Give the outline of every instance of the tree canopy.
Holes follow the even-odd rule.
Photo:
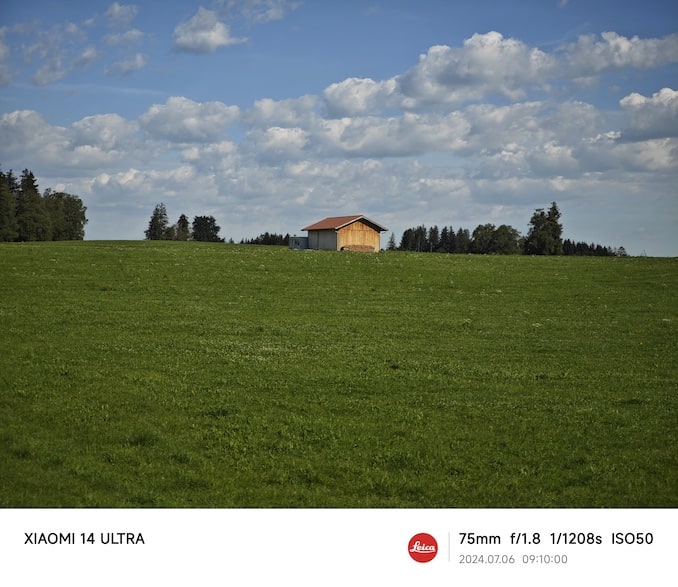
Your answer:
[[[627,256],[624,247],[615,248],[593,244],[577,243],[568,240],[562,241],[563,226],[560,221],[561,214],[555,201],[547,211],[542,208],[536,209],[530,220],[530,228],[527,236],[522,236],[519,231],[508,225],[503,224],[497,227],[490,223],[477,226],[472,233],[463,227],[456,230],[451,226],[440,229],[435,225],[429,228],[423,225],[406,229],[403,233],[398,247],[395,246],[395,234],[389,239],[388,250],[448,253],[505,254],[564,255]]]
[[[536,209],[530,221],[530,229],[525,241],[524,250],[526,254],[543,255],[563,255],[563,250],[562,233],[563,229],[562,225],[559,221],[561,214],[557,206],[556,202],[552,202],[551,206],[547,212],[542,209]]]
[[[219,237],[220,228],[216,223],[214,216],[195,216],[192,225],[192,238],[197,241],[212,242],[224,242],[224,239]]]
[[[63,192],[56,192],[49,188],[41,196],[36,178],[30,170],[24,169],[19,181],[10,169],[6,174],[0,170],[0,241],[40,241],[63,240],[82,240],[84,236],[84,227],[87,222],[86,209],[79,197]]]
[[[188,216],[181,214],[176,224],[170,226],[167,210],[164,203],[160,203],[155,206],[149,222],[148,227],[144,232],[146,240],[178,240],[185,241],[190,240],[210,242],[224,242],[224,239],[219,237],[220,228],[213,216],[195,216],[189,228]]]
[[[169,221],[167,211],[164,202],[156,205],[149,221],[148,227],[145,231],[145,236],[147,240],[171,240],[171,233],[169,229]]]

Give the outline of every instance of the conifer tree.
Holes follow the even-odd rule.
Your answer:
[[[18,236],[16,217],[16,199],[10,188],[10,180],[7,174],[0,171],[0,241],[10,242],[16,240]]]
[[[536,209],[530,221],[530,229],[526,238],[524,247],[526,254],[541,255],[562,255],[563,251],[562,232],[563,228],[559,221],[561,214],[557,206],[556,202],[552,202],[551,206],[547,212],[542,209]]]
[[[18,234],[17,241],[40,241],[51,240],[52,228],[51,221],[43,199],[39,194],[37,182],[32,172],[26,168],[22,173],[19,192],[17,200],[16,214]]]
[[[188,218],[185,214],[181,214],[177,222],[175,229],[175,239],[181,241],[185,241],[189,240],[191,234],[190,231],[190,227]]]
[[[145,232],[145,238],[148,240],[165,240],[168,238],[169,222],[166,208],[163,202],[156,206],[150,219],[148,227]]]

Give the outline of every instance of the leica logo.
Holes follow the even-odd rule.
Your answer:
[[[421,544],[420,541],[416,541],[410,549],[410,552],[435,552],[436,550],[435,545]]]
[[[408,545],[408,551],[411,558],[417,562],[429,562],[436,556],[438,549],[437,541],[432,535],[425,533],[419,533],[411,538]]]

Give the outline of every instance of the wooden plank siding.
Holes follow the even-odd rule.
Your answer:
[[[361,248],[363,247],[370,248],[374,251],[379,251],[380,247],[380,233],[370,226],[359,220],[339,229],[337,236],[337,249],[348,248],[355,246]]]

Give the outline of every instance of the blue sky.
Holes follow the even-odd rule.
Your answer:
[[[399,238],[405,228],[421,224],[473,229],[480,224],[510,224],[525,234],[532,211],[558,201],[566,238],[625,248],[632,254],[678,256],[678,9],[672,1],[629,2],[542,0],[515,2],[256,0],[101,2],[10,0],[0,6],[0,160],[3,170],[31,168],[41,185],[80,195],[88,209],[87,239],[140,239],[156,203],[165,202],[172,222],[180,215],[214,214],[225,238],[253,237],[264,231],[299,234],[300,228],[327,216],[362,213],[387,226]]]

